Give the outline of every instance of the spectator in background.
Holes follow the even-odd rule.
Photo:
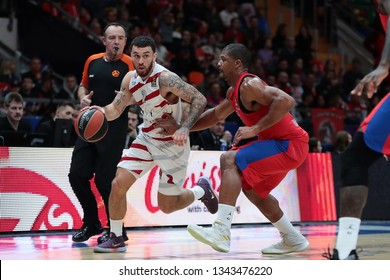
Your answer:
[[[74,105],[74,109],[73,111],[72,118],[73,122],[75,121],[79,114],[81,109],[81,105],[78,103]]]
[[[311,93],[307,93],[305,92],[302,96],[302,102],[295,107],[296,111],[296,115],[295,116],[299,125],[308,132],[309,136],[313,134],[313,127],[311,119],[311,109],[314,101],[314,97]]]
[[[229,27],[225,29],[224,36],[224,42],[229,44],[230,43],[245,43],[245,35],[241,30],[241,23],[239,19],[240,18],[232,18],[231,21],[231,23]]]
[[[89,26],[89,27],[94,34],[98,36],[101,36],[103,34],[103,30],[102,26],[100,22],[97,18],[93,18],[90,23]],[[90,35],[87,36],[90,37]]]
[[[364,76],[360,59],[356,57],[352,59],[350,70],[349,68],[343,75],[342,78],[342,83],[343,89],[341,97],[342,97],[345,102],[348,102],[350,98],[350,92]]]
[[[118,22],[118,10],[117,8],[112,6],[109,6],[104,9],[104,18],[100,21],[101,26],[105,26],[109,24],[114,22]]]
[[[221,53],[221,49],[218,47],[217,43],[217,39],[215,34],[211,33],[207,36],[207,42],[201,46],[201,48],[205,54],[207,60],[211,61],[211,64],[215,67],[217,67],[217,65],[220,53]]]
[[[275,35],[272,38],[272,43],[273,49],[276,54],[278,54],[280,50],[284,48],[287,37],[288,32],[286,23],[282,23],[278,25]]]
[[[269,36],[265,38],[263,47],[258,50],[258,56],[262,61],[262,63],[267,73],[274,73],[276,69],[275,64],[277,63],[277,59],[278,59],[273,49],[272,42],[272,38]]]
[[[38,95],[32,77],[27,75],[23,77],[21,83],[20,94],[22,95],[26,102],[25,107],[25,114],[28,115],[38,115],[38,111],[40,107],[40,103],[36,101],[32,100],[27,100],[30,99],[38,98]]]
[[[22,74],[22,78],[26,76],[30,76],[31,77],[36,88],[40,88],[42,83],[43,75],[43,70],[41,58],[37,56],[35,56],[31,58],[29,65],[29,70],[26,72]]]
[[[249,21],[249,25],[245,30],[245,43],[248,47],[250,49],[254,52],[261,48],[262,45],[265,37],[265,34],[263,30],[258,28],[258,17],[255,15],[250,17]]]
[[[309,28],[306,24],[302,24],[297,35],[295,37],[296,44],[296,48],[300,50],[301,51],[303,60],[306,67],[309,66],[309,62],[311,61],[312,57],[312,46],[311,48],[312,42],[312,37],[310,33],[309,32]]]
[[[49,147],[73,147],[77,138],[76,134],[73,128],[73,116],[75,107],[72,102],[65,102],[58,105],[54,116],[52,119],[45,121],[39,124],[36,130],[37,133],[42,133],[46,135],[45,140],[42,146]],[[62,129],[62,133],[66,135],[61,135],[61,139],[54,139],[60,135],[55,135],[56,131],[56,126],[58,123],[57,119],[71,120],[70,125]]]
[[[162,21],[161,19],[158,31],[161,35],[162,39],[162,44],[166,46],[169,51],[172,51],[173,45],[173,33],[175,30],[175,18],[173,13],[169,11],[166,11],[162,16]]]
[[[204,3],[203,20],[208,23],[208,28],[209,34],[214,34],[217,32],[222,32],[224,28],[222,20],[219,14],[219,10],[217,8],[215,4],[215,1],[211,0],[205,0]]]
[[[90,12],[84,5],[80,5],[79,8],[79,22],[84,25],[89,26],[92,19],[92,17]]]
[[[65,76],[62,87],[56,96],[56,98],[61,99],[65,99],[69,100],[73,102],[77,100],[77,96],[78,84],[76,76],[73,74],[69,74]]]
[[[312,107],[315,108],[325,108],[329,107],[327,105],[327,100],[323,94],[318,94],[314,97],[314,101]]]
[[[222,91],[219,82],[216,81],[212,83],[209,89],[209,91],[207,95],[207,102],[209,106],[214,107],[223,101],[224,97],[222,95]]]
[[[133,27],[133,23],[130,21],[130,17],[128,9],[120,9],[119,11],[118,22],[123,25],[126,31],[131,30],[129,29]]]
[[[138,125],[140,124],[140,120],[138,112],[138,107],[136,106],[130,106],[128,110],[128,131],[126,137],[125,147],[123,148],[127,149],[130,148],[130,147],[132,143],[136,138],[138,134],[139,130]]]
[[[254,55],[253,54],[253,59],[249,68],[249,71],[254,74],[260,77],[264,77],[266,76],[266,72],[263,66],[262,61],[258,56]]]
[[[170,58],[170,53],[167,48],[162,42],[162,36],[158,32],[153,35],[153,36],[154,41],[156,42],[157,52],[157,62],[165,67],[169,68],[170,66],[170,62],[171,56]]]
[[[200,131],[196,134],[194,136],[191,143],[191,146],[198,146],[200,150],[221,150],[221,145],[223,141],[227,144],[227,149],[230,149],[232,144],[231,145],[232,139],[232,135],[229,130],[225,130],[225,121],[219,121],[214,125],[207,129]]]
[[[287,60],[288,64],[288,72],[291,73],[294,67],[294,64],[296,60],[301,59],[303,58],[301,50],[296,47],[295,37],[289,35],[286,39],[285,43],[283,48],[279,51],[278,56],[280,60]]]
[[[338,131],[335,136],[334,145],[333,151],[339,154],[346,150],[346,149],[350,144],[352,141],[352,136],[348,131],[342,130],[340,131]]]
[[[235,1],[230,0],[225,6],[226,7],[219,12],[219,16],[222,22],[224,29],[228,29],[231,25],[232,19],[237,18],[238,20],[239,14],[235,11],[237,11],[237,9]]]
[[[24,102],[23,98],[19,93],[15,92],[10,92],[5,96],[4,103],[6,114],[6,116],[0,119],[0,134],[2,130],[3,131],[23,131],[27,133],[33,132],[30,123],[22,119],[24,114]]]
[[[292,74],[291,75],[290,82],[291,92],[291,96],[295,99],[296,103],[296,104],[300,104],[302,101],[302,95],[304,94],[304,90],[302,84],[301,76],[299,74],[295,73],[294,73]]]
[[[245,29],[249,29],[251,25],[251,21],[253,17],[256,17],[256,26],[255,24],[256,29],[258,28],[257,23],[256,9],[253,3],[248,2],[250,1],[246,1],[243,3],[241,3],[238,10],[239,18],[241,22],[242,27]],[[261,31],[263,30],[259,29],[260,32],[263,32]],[[254,29],[253,31],[258,31]]]
[[[36,91],[33,89],[35,89],[35,85],[33,80],[31,76],[24,76],[21,81],[21,85],[20,94],[25,98],[35,98],[38,96]]]
[[[309,140],[309,152],[312,153],[321,153],[322,151],[322,147],[321,142],[318,138],[314,137],[311,137]]]
[[[287,72],[283,71],[279,72],[278,74],[276,83],[278,88],[282,90],[288,94],[291,95],[292,91],[291,84],[290,86],[289,80],[289,76]]]
[[[37,115],[41,116],[45,119],[47,120],[51,118],[51,114],[55,109],[55,105],[53,102],[54,97],[55,99],[56,94],[54,86],[55,81],[54,80],[51,76],[45,75],[45,77],[43,77],[41,87],[36,89],[37,98],[42,100],[40,101],[42,102],[36,104],[36,111]]]
[[[3,87],[3,91],[8,92],[10,91],[10,87],[15,84],[19,84],[20,82],[20,78],[17,72],[16,71],[16,65],[14,60],[12,59],[4,59],[1,61],[0,68],[0,94]]]

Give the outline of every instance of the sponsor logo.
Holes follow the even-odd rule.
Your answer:
[[[1,198],[0,210],[1,214],[0,221],[0,232],[25,231],[52,230],[58,230],[71,229],[81,227],[82,221],[80,216],[75,206],[70,200],[67,194],[57,185],[47,178],[33,171],[15,167],[5,167],[0,169],[2,185],[0,194]]]
[[[119,77],[120,73],[118,70],[113,70],[112,72],[112,76],[116,78],[117,77]]]

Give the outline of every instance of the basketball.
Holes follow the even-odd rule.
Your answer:
[[[74,127],[76,132],[80,138],[87,142],[92,142],[90,143],[96,142],[102,139],[106,134],[108,130],[108,123],[106,118],[104,114],[100,111],[96,109],[91,109],[83,111],[79,114],[74,123]]]

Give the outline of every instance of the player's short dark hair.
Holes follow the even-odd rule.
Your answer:
[[[242,63],[245,68],[248,68],[251,62],[251,53],[247,47],[242,44],[236,43],[232,43],[234,44],[230,44],[223,48],[222,52],[226,52],[228,56],[235,60],[241,60]]]
[[[138,36],[134,38],[130,45],[130,51],[132,50],[133,46],[139,47],[140,48],[151,47],[154,54],[156,52],[157,48],[155,41],[150,37],[148,36]]]

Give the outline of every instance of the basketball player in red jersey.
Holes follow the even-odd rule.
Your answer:
[[[308,153],[308,133],[299,127],[289,112],[295,105],[294,99],[282,90],[266,85],[259,77],[247,72],[251,59],[250,51],[243,44],[230,44],[223,49],[218,64],[221,74],[231,87],[227,90],[226,98],[217,106],[204,112],[191,130],[203,130],[222,120],[235,111],[246,126],[238,128],[233,141],[233,148],[221,156],[220,162],[222,176],[221,180],[217,218],[211,227],[207,228],[195,225],[189,225],[187,229],[193,237],[220,252],[230,252],[230,231],[237,198],[242,190],[247,197],[278,230],[282,238],[280,242],[262,250],[262,254],[284,254],[302,251],[308,247],[309,243],[299,231],[295,229],[281,209],[277,200],[270,193],[283,179],[289,171],[296,168],[302,164]],[[167,121],[161,120],[157,124],[170,133],[171,129]],[[257,136],[257,140],[238,146],[240,141],[252,138]]]
[[[360,126],[354,137],[352,142],[342,155],[341,159],[342,167],[341,175],[342,185],[340,192],[340,214],[338,232],[336,243],[333,253],[329,252],[323,254],[324,257],[333,260],[359,260],[356,250],[357,241],[360,227],[362,213],[366,203],[368,195],[368,169],[375,161],[384,155],[386,159],[390,156],[390,93],[387,94],[365,119]],[[350,93],[359,95],[366,94],[370,99],[377,90],[377,88],[388,75],[390,63],[390,37],[386,31],[385,44],[382,52],[381,59],[376,69],[366,75]],[[384,30],[389,29],[390,0],[377,0],[376,4]]]

